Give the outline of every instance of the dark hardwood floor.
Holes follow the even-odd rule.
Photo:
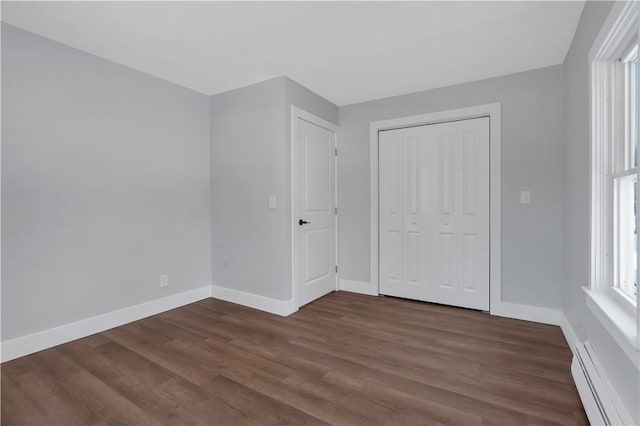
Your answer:
[[[338,292],[315,301],[286,319],[211,298],[3,364],[1,368],[1,425],[21,424],[84,425],[103,424],[134,425],[157,424],[279,424],[399,425],[410,424],[515,425],[588,424],[570,373],[571,353],[558,327],[501,318],[473,311],[385,297],[374,297]]]

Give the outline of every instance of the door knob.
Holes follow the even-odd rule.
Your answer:
[[[300,219],[298,223],[299,223],[300,226],[302,226],[302,225],[310,223],[311,222],[305,221],[302,219]]]

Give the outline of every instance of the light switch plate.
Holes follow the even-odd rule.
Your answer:
[[[520,192],[520,204],[530,204],[531,202],[531,191],[529,190],[524,190]]]
[[[166,287],[169,285],[168,280],[168,274],[161,274],[160,277],[160,286],[161,288]]]
[[[274,195],[270,195],[268,199],[268,205],[270,209],[275,209],[276,207],[276,196]]]

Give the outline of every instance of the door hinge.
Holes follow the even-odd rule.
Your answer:
[[[336,264],[335,268],[335,272],[338,273],[338,267]]]
[[[335,153],[335,156],[338,156],[338,148],[335,148],[335,152],[334,150]]]

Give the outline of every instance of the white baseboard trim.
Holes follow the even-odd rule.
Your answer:
[[[211,297],[211,285],[202,287],[146,302],[89,318],[2,342],[1,352],[2,362],[4,362],[94,334],[135,321],[182,306]]]
[[[363,294],[377,296],[379,295],[378,289],[370,282],[358,281],[353,280],[339,279],[339,288],[341,291],[345,291]]]
[[[490,314],[505,317],[554,325],[560,325],[562,314],[560,310],[534,306],[503,302],[499,306],[497,312],[492,311]]]
[[[575,384],[591,425],[638,425],[637,421],[633,419],[599,361],[590,343],[587,341],[582,343],[577,342],[573,351],[574,355],[571,369]]]
[[[249,307],[285,317],[290,315],[298,310],[298,307],[293,299],[282,301],[225,287],[212,285],[212,297],[218,299]]]
[[[560,326],[566,341],[570,349],[575,353],[575,349],[578,342],[577,336],[572,326],[569,321],[563,313],[561,313],[561,317]]]
[[[630,412],[626,408],[619,395],[599,361],[592,346],[588,341],[580,342],[570,322],[563,313],[561,317],[561,328],[566,340],[574,355],[572,365],[572,375],[591,424],[604,424],[600,421],[603,411],[608,415],[610,424],[632,425],[638,423],[633,420]],[[584,365],[590,361],[590,368],[596,373],[588,378],[588,365]],[[636,414],[640,419],[640,413]],[[596,399],[593,395],[598,395]]]
[[[165,297],[72,323],[2,342],[1,347],[1,361],[4,362],[129,323],[153,315],[211,297],[286,317],[297,311],[298,307],[293,299],[282,301],[225,287],[213,285],[199,288]],[[561,311],[547,308],[509,303],[501,303],[498,312],[491,312],[494,315],[561,326],[570,347],[575,347],[576,338],[573,330]],[[339,280],[339,290],[378,296],[378,291],[368,282],[349,280]]]

